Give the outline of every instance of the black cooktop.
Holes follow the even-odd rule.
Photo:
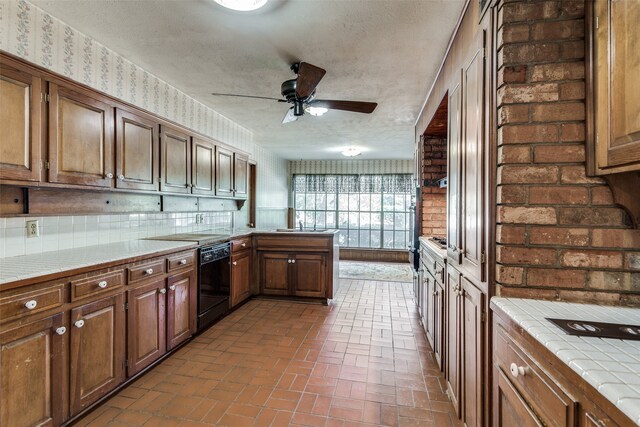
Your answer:
[[[640,340],[640,326],[634,325],[617,324],[578,320],[545,318],[570,335],[595,337],[604,338],[612,338],[628,340]]]

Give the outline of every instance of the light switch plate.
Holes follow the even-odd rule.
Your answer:
[[[38,220],[32,220],[26,222],[27,232],[27,236],[28,238],[39,237],[39,224]]]

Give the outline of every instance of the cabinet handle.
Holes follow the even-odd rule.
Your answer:
[[[179,264],[182,265],[186,265],[187,261],[186,259],[183,259],[179,261]]]
[[[64,327],[59,327],[54,331],[59,335],[63,335],[66,331],[66,327],[62,326]]]
[[[113,173],[110,172],[105,174],[106,178],[110,179],[113,178],[114,174],[113,176]]]
[[[125,178],[123,174],[119,174],[121,175],[118,175],[118,179],[120,180],[124,180]]]
[[[149,268],[144,271],[145,273],[145,274],[149,275],[153,274],[154,271],[153,268]]]
[[[30,300],[25,303],[25,307],[30,310],[33,310],[37,305],[37,301],[35,300]]]
[[[108,284],[107,281],[103,280],[98,283],[98,287],[102,289],[106,288]]]
[[[176,285],[170,285],[169,288],[171,291],[175,291],[176,287]]]
[[[164,288],[163,288],[158,291],[162,294],[166,294],[167,290]]]
[[[235,262],[234,260],[232,263],[233,266],[236,266],[237,264],[236,260]]]
[[[519,376],[525,376],[529,369],[522,366],[519,366],[515,363],[511,363],[510,367],[510,371],[513,377],[517,378]]]
[[[82,328],[84,325],[85,321],[81,319],[77,321],[73,324],[78,328]]]

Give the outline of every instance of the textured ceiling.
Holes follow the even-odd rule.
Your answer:
[[[270,0],[266,7],[255,12],[243,13],[228,11],[210,0],[32,0],[35,4],[253,132],[257,143],[271,149],[286,159],[340,159],[339,149],[352,144],[366,149],[359,159],[407,159],[413,156],[413,125],[434,79],[455,24],[463,6],[464,0]],[[281,82],[296,76],[289,69],[290,64],[298,59],[326,69],[327,73],[317,88],[317,98],[379,102],[377,109],[370,115],[332,110],[322,117],[303,116],[298,121],[284,125],[280,124],[289,105],[266,100],[213,97],[210,92],[229,92],[279,98]]]

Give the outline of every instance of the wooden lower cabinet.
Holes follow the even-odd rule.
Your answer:
[[[445,317],[446,339],[445,338],[446,352],[445,374],[448,384],[448,394],[459,417],[461,412],[460,401],[461,377],[460,379],[461,361],[461,329],[460,325],[461,305],[459,295],[460,294],[461,276],[455,269],[449,268],[447,272],[446,299],[446,313]]]
[[[128,356],[127,375],[132,376],[160,358],[166,351],[166,329],[165,325],[166,313],[166,297],[165,278],[128,290],[128,311],[127,315],[128,347]]]
[[[544,425],[529,408],[524,400],[506,377],[500,369],[494,368],[493,413],[493,425],[496,427],[510,427],[514,426],[529,427],[541,427]]]
[[[289,269],[291,260],[288,253],[266,252],[262,252],[258,254],[259,263],[260,293],[267,295],[289,295]]]
[[[292,271],[293,281],[292,285],[293,289],[293,295],[301,297],[324,297],[326,292],[327,272],[327,259],[326,255],[312,254],[297,254],[292,260]]]
[[[483,425],[483,415],[484,401],[483,397],[484,343],[484,319],[483,311],[485,306],[484,295],[475,285],[463,277],[461,286],[462,298],[462,335],[461,339],[462,349],[461,355],[462,359],[462,388],[461,393],[463,397],[462,417],[465,427],[479,427]]]
[[[313,297],[322,298],[326,297],[327,279],[327,255],[307,253],[299,254],[293,254],[277,252],[265,252],[258,253],[260,293],[267,295],[281,295],[303,297]]]
[[[71,311],[70,334],[70,402],[71,416],[75,415],[103,396],[117,387],[125,378],[124,368],[125,354],[125,324],[124,295],[123,293],[81,306]]]
[[[251,275],[251,250],[244,250],[231,255],[231,307],[235,306],[247,299],[251,294],[251,283],[250,279]]]
[[[27,324],[0,334],[0,390],[2,390],[2,403],[0,407],[0,426],[55,426],[61,424],[65,415],[63,410],[65,400],[63,396],[66,389],[64,350],[66,329],[63,323],[63,314],[57,314],[50,317]]]
[[[197,308],[197,294],[195,270],[194,270],[171,276],[167,278],[167,289],[166,320],[167,328],[166,343],[167,351],[172,349],[189,338],[192,334],[196,332]]]

